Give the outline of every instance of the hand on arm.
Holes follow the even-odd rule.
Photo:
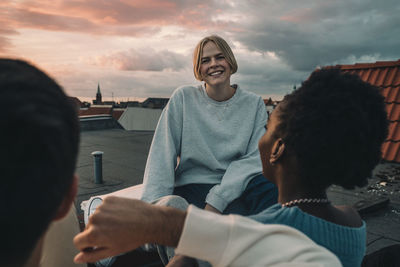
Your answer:
[[[81,252],[75,257],[74,261],[78,263],[89,262],[94,262],[104,258],[117,255],[134,249],[146,243],[156,243],[169,246],[177,246],[183,227],[186,216],[186,212],[171,208],[152,205],[138,200],[114,197],[109,197],[104,199],[103,204],[98,207],[93,215],[89,218],[89,222],[85,230],[74,238],[74,244]]]

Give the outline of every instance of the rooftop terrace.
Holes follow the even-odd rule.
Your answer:
[[[77,171],[80,178],[78,194],[76,202],[77,210],[80,214],[80,203],[95,195],[101,195],[142,183],[142,179],[148,152],[154,132],[127,131],[120,129],[108,129],[82,132]],[[380,248],[394,244],[400,244],[400,164],[392,163],[380,164],[374,171],[374,174],[367,187],[350,191],[337,186],[332,186],[328,191],[329,198],[335,204],[343,204],[352,205],[360,201],[364,201],[363,217],[367,224],[367,253],[373,252]],[[94,184],[93,157],[90,153],[94,151],[103,151],[103,184]],[[381,200],[381,206],[377,205],[368,208],[367,203]]]

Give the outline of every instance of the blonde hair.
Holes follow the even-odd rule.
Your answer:
[[[201,58],[203,53],[203,48],[209,41],[213,42],[222,53],[227,61],[231,68],[231,74],[233,74],[237,71],[238,67],[236,60],[232,51],[230,47],[224,39],[216,35],[212,35],[204,38],[197,44],[194,51],[193,60],[193,67],[194,75],[197,80],[201,81],[203,80],[200,71],[201,62]]]

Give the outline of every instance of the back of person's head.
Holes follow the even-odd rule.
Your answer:
[[[333,184],[339,185],[349,189],[367,184],[367,178],[371,176],[372,169],[378,164],[381,158],[381,146],[387,135],[388,129],[384,100],[383,96],[379,93],[379,89],[361,80],[358,76],[344,73],[337,69],[321,69],[312,73],[308,80],[304,82],[300,88],[284,98],[277,111],[280,123],[276,131],[283,139],[288,152],[295,157],[300,178],[305,185],[317,189],[324,189]]]
[[[46,230],[71,186],[75,169],[79,142],[79,124],[75,108],[57,83],[37,68],[23,61],[7,59],[0,59],[0,105],[1,109],[0,118],[1,131],[0,145],[1,149],[0,160],[1,179],[0,194],[0,209],[2,213],[0,224],[0,228],[3,245],[0,251],[2,266],[22,266],[29,257],[39,238]]]
[[[237,73],[238,66],[237,62],[231,49],[227,42],[222,38],[216,35],[212,35],[203,38],[196,46],[194,51],[193,58],[193,67],[194,75],[197,80],[202,81],[203,79],[200,72],[201,60],[203,53],[203,49],[205,45],[209,42],[213,42],[222,53],[227,61],[231,68],[231,74]]]

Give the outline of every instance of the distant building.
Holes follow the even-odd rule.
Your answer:
[[[83,109],[85,108],[80,109],[79,114],[79,116],[83,116],[100,115],[112,115],[113,109],[112,105],[92,105],[91,107],[87,108]]]
[[[141,107],[140,103],[137,101],[123,101],[119,102],[119,104],[120,108],[135,107]]]
[[[83,100],[81,108],[89,108],[91,106],[90,102],[84,101]]]
[[[71,101],[73,102],[75,106],[77,111],[78,111],[83,107],[83,103],[76,97],[68,97],[70,100]]]
[[[265,99],[263,100],[265,105],[268,106],[274,106],[274,102],[271,98],[271,97],[267,99]]]
[[[265,104],[268,116],[269,116],[276,106],[277,105],[277,101],[273,101],[270,96],[270,98],[266,99],[263,99],[264,103]]]
[[[121,116],[125,110],[124,108],[116,108],[112,105],[108,105],[102,104],[104,105],[92,105],[91,107],[85,108],[81,108],[79,111],[79,115],[80,117],[87,116],[109,115],[111,115],[114,119],[118,120]]]
[[[110,105],[114,107],[117,105],[115,101],[105,101],[101,103],[104,105]]]
[[[169,100],[169,98],[148,98],[143,102],[141,103],[141,107],[145,108],[162,109],[166,106]]]
[[[96,98],[97,99],[93,100],[93,104],[95,105],[99,105],[103,104],[102,99],[102,97],[99,84],[98,85],[96,96]]]
[[[122,115],[124,113],[126,109],[124,108],[114,108],[112,112],[112,117],[116,120],[118,121]]]

